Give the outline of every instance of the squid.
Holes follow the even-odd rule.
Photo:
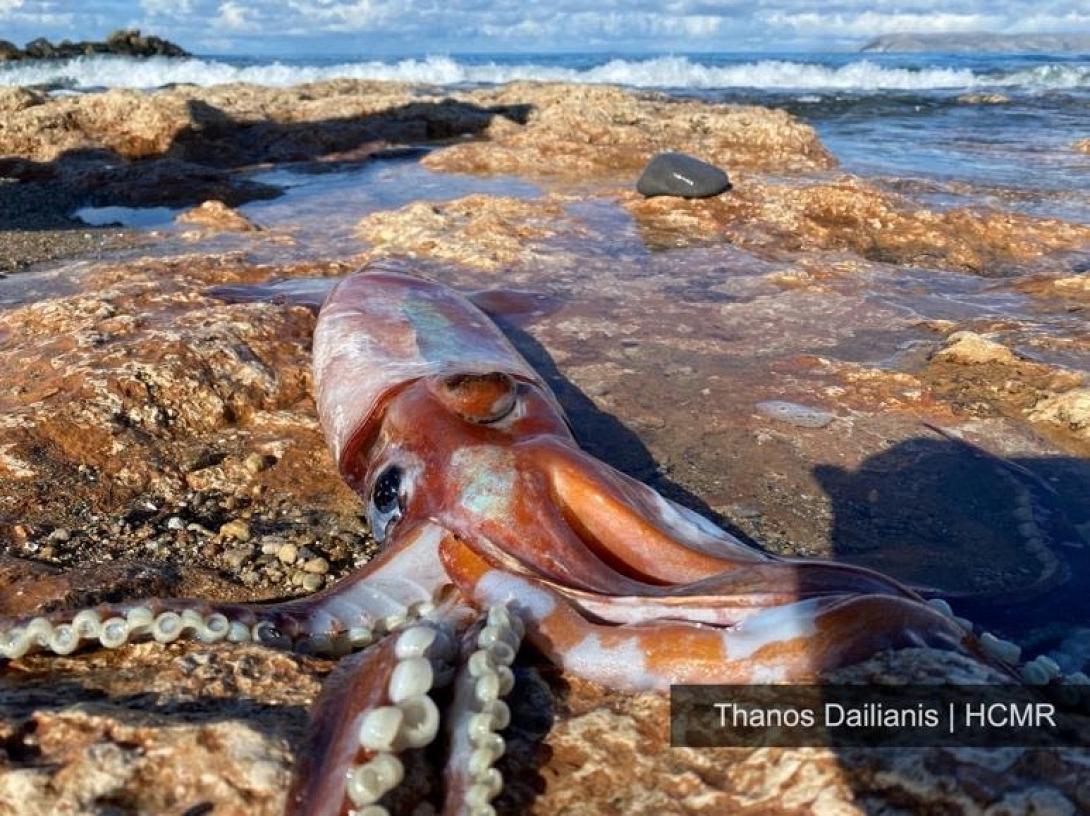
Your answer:
[[[676,684],[805,682],[887,649],[925,646],[968,653],[1014,672],[1019,647],[990,635],[978,635],[941,600],[929,602],[894,579],[858,566],[777,557],[761,551],[579,449],[556,397],[489,316],[496,296],[466,296],[395,267],[372,266],[346,278],[221,287],[216,295],[232,301],[275,299],[319,308],[313,343],[313,374],[321,424],[340,474],[361,498],[379,553],[361,569],[319,594],[268,604],[234,604],[186,599],[146,599],[0,623],[0,656],[11,661],[33,651],[67,654],[82,648],[116,648],[135,640],[248,642],[339,658],[317,701],[285,809],[292,816],[381,816],[398,807],[407,751],[443,756],[442,813],[487,816],[504,782],[497,768],[511,714],[505,699],[516,681],[511,666],[525,643],[566,672],[618,690],[663,692]]]

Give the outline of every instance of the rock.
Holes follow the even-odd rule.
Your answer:
[[[1045,399],[1035,406],[1029,415],[1030,421],[1043,422],[1058,426],[1072,433],[1079,438],[1090,441],[1090,388],[1076,388]]]
[[[221,201],[209,200],[194,208],[179,215],[175,220],[179,223],[200,226],[212,231],[249,232],[257,231],[262,229],[253,222]]]
[[[323,575],[329,572],[330,566],[326,558],[318,557],[309,560],[304,564],[303,568],[305,572],[318,575]]]
[[[45,38],[38,38],[27,43],[24,49],[24,54],[26,58],[39,59],[48,59],[57,56],[56,48]]]
[[[252,546],[244,545],[227,551],[223,557],[224,564],[229,568],[235,571],[240,570],[243,564],[249,560],[253,554],[253,550]]]
[[[45,101],[46,97],[28,89],[16,86],[0,87],[0,113],[9,114],[15,114]]]
[[[108,36],[105,42],[73,42],[65,40],[55,45],[45,38],[38,38],[28,43],[22,53],[10,42],[0,41],[0,61],[19,59],[67,59],[98,54],[135,57],[186,57],[190,54],[175,44],[156,36],[143,36],[138,29],[125,29],[114,32]]]
[[[996,93],[966,93],[957,97],[957,101],[963,104],[992,105],[1006,104],[1010,102],[1010,98],[1004,94]]]
[[[511,110],[511,114],[494,117],[484,134],[489,138],[453,145],[429,154],[422,162],[427,167],[457,172],[502,173],[583,180],[591,177],[614,178],[639,172],[654,155],[668,148],[702,156],[717,164],[738,168],[799,172],[832,168],[836,161],[822,145],[813,129],[782,110],[672,99],[664,95],[603,85],[518,82],[469,94],[479,104]]]
[[[548,263],[554,253],[549,253],[541,243],[556,236],[562,223],[562,199],[551,197],[532,199],[478,195],[472,195],[441,203],[416,202],[397,210],[380,210],[362,219],[358,226],[358,234],[371,244],[374,252],[382,255],[401,254],[411,256],[423,256],[470,265],[490,271],[498,271],[516,264]]]
[[[295,544],[285,543],[279,547],[276,554],[279,561],[285,564],[292,564],[297,560],[298,554],[298,549]]]
[[[0,62],[13,61],[18,60],[23,58],[23,52],[11,42],[4,40],[0,40]]]
[[[705,198],[718,195],[731,188],[727,174],[719,168],[683,153],[667,152],[656,155],[645,168],[637,183],[637,190],[646,197],[663,196],[673,196],[685,198]]]
[[[960,331],[949,336],[944,347],[933,355],[933,359],[940,361],[951,362],[966,365],[974,365],[990,363],[1013,364],[1019,360],[1010,349],[1003,345],[970,331]]]
[[[834,414],[812,407],[785,401],[765,401],[757,404],[756,409],[758,414],[793,426],[805,428],[823,428],[830,424],[835,418]]]
[[[251,534],[250,526],[242,519],[236,519],[223,524],[219,529],[219,537],[225,539],[233,539],[242,542],[246,542],[250,540]]]
[[[204,562],[199,550],[224,524],[223,541],[274,528],[288,539],[311,528],[307,519],[279,515],[278,502],[290,496],[293,507],[306,506],[332,529],[357,529],[358,499],[327,464],[329,453],[319,428],[310,393],[309,341],[315,320],[308,311],[267,304],[228,305],[202,294],[210,285],[292,275],[292,267],[249,266],[238,257],[186,255],[173,260],[116,261],[81,268],[81,291],[8,307],[0,313],[0,371],[21,371],[19,383],[9,377],[0,431],[0,540],[12,544],[15,519],[31,532],[31,544],[58,527],[71,531],[73,540],[54,547],[64,564],[80,553],[95,552],[101,560],[130,558],[148,551],[137,524],[113,534],[108,527],[131,514],[130,501],[144,518],[149,497],[165,511],[152,525],[164,531],[164,549],[185,565]],[[242,520],[247,503],[225,516],[228,498],[255,479],[243,462],[256,450],[277,458],[277,466],[262,473],[263,494],[256,517]],[[293,267],[304,274],[343,274],[344,265],[302,265]],[[40,489],[47,483],[57,499],[43,503]],[[193,496],[196,483],[207,497]]]
[[[621,203],[639,223],[642,234],[649,243],[670,247],[706,244],[720,239],[753,251],[770,252],[820,250],[849,250],[870,261],[962,270],[993,277],[1014,270],[1023,275],[1030,264],[1060,263],[1049,256],[1067,250],[1081,250],[1090,245],[1090,227],[1084,224],[971,207],[939,211],[928,209],[856,177],[814,182],[800,179],[761,179],[745,176],[733,183],[731,195],[702,199],[649,198],[633,193],[622,194]]]

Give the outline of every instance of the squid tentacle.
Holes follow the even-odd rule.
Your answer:
[[[405,773],[401,757],[405,751],[427,747],[437,737],[441,715],[429,693],[450,683],[451,664],[457,654],[450,624],[457,624],[463,612],[448,609],[440,618],[423,620],[342,661],[327,681],[312,715],[308,750],[302,755],[288,800],[288,816],[334,816],[350,806],[358,813],[378,816],[387,812],[381,801],[399,785]]]
[[[663,621],[642,625],[607,625],[587,620],[571,602],[538,579],[498,569],[467,544],[449,535],[440,550],[448,571],[463,592],[481,605],[510,602],[525,616],[529,638],[551,661],[587,679],[628,690],[663,690],[676,683],[801,681],[818,679],[823,672],[887,648],[925,645],[970,653],[1008,674],[1016,675],[1015,669],[983,648],[971,632],[933,606],[917,600],[895,596],[847,594],[807,599],[765,609],[737,624],[723,627],[677,621]]]
[[[364,647],[380,635],[398,629],[431,613],[449,584],[436,555],[440,529],[427,523],[417,526],[352,577],[324,592],[297,600],[265,604],[217,603],[196,599],[147,599],[58,612],[22,619],[0,620],[0,657],[14,659],[39,650],[64,655],[84,646],[119,647],[131,641],[150,640],[168,643],[183,637],[205,641],[255,642],[270,647],[337,656]]]
[[[495,763],[504,754],[505,742],[498,732],[504,730],[510,722],[510,711],[502,698],[511,692],[515,681],[510,665],[515,659],[525,631],[522,621],[504,602],[490,607],[475,638],[477,648],[471,652],[456,676],[454,696],[448,715],[450,750],[446,771],[446,792],[443,816],[492,816],[495,812],[489,802],[502,790],[503,778]]]

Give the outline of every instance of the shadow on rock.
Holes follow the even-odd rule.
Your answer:
[[[1041,649],[1061,638],[1066,630],[1090,622],[1090,554],[1090,461],[1062,456],[1006,460],[959,440],[920,436],[898,444],[866,460],[854,471],[824,464],[813,471],[833,504],[832,551],[835,559],[863,565],[891,574],[928,595],[948,598],[956,613]]]
[[[248,179],[243,171],[260,165],[320,161],[363,161],[388,151],[391,145],[432,143],[481,135],[498,116],[517,123],[526,123],[532,106],[523,104],[485,107],[451,99],[411,102],[371,113],[312,121],[242,121],[200,99],[185,100],[188,124],[175,133],[165,148],[153,139],[120,134],[113,148],[84,147],[67,150],[49,162],[16,156],[0,157],[0,230],[88,229],[87,225],[68,215],[79,206],[188,207],[213,198],[231,206],[280,195],[280,188]]]

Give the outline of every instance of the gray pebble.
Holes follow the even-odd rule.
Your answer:
[[[647,165],[637,183],[637,189],[643,196],[672,196],[688,198],[703,198],[719,195],[731,187],[727,174],[719,168],[683,153],[667,152],[656,155]]]

